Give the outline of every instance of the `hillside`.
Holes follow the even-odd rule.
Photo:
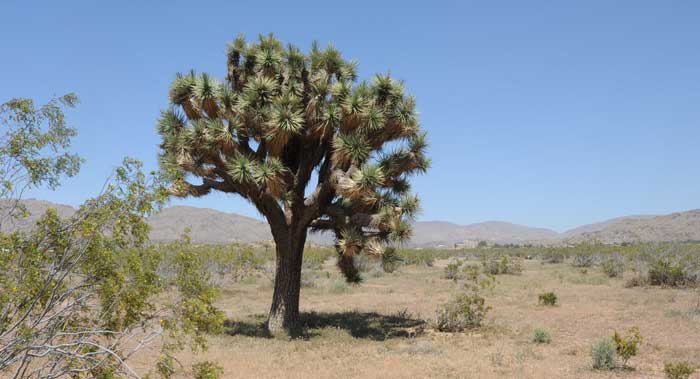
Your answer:
[[[683,212],[673,213],[668,215],[649,217],[624,218],[610,224],[599,230],[580,233],[566,239],[567,242],[598,241],[602,243],[645,242],[678,241],[700,241],[700,209]]]
[[[604,243],[676,241],[700,240],[700,209],[660,216],[652,216],[648,215],[620,217],[598,223],[580,226],[560,234],[552,230],[541,228],[536,228],[499,221],[490,221],[466,225],[462,225],[441,221],[415,222],[414,227],[414,234],[409,246],[432,247],[443,245],[448,247],[467,241],[486,241],[494,243],[537,244],[577,243],[585,241],[598,241]],[[151,239],[158,242],[167,242],[179,239],[183,234],[186,228],[190,228],[192,240],[197,243],[246,243],[270,240],[271,236],[268,225],[263,221],[233,213],[227,213],[211,209],[182,206],[172,206],[164,209],[149,220],[152,227]],[[27,218],[3,224],[0,229],[4,232],[13,230],[30,228],[49,207],[56,208],[61,216],[68,217],[74,213],[75,209],[67,205],[56,204],[42,200],[29,199],[22,201],[32,215]],[[310,234],[308,240],[320,244],[330,244],[333,240],[327,235]],[[0,210],[7,206],[7,202],[0,202]]]

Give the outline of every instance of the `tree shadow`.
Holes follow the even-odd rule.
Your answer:
[[[301,338],[308,339],[321,335],[321,329],[332,328],[345,330],[354,338],[382,341],[395,338],[403,338],[414,337],[422,332],[426,321],[412,317],[404,311],[393,315],[384,315],[374,312],[367,312],[351,311],[338,313],[320,312],[303,312],[300,316],[302,327]],[[241,321],[229,320],[225,321],[225,329],[227,334],[261,338],[273,338],[272,334],[265,328],[265,315],[255,315],[252,320]]]
[[[369,339],[377,341],[382,341],[394,338],[405,338],[414,336],[420,333],[426,321],[415,318],[403,311],[393,315],[384,315],[374,312],[366,312],[352,311],[350,312],[331,313],[321,312],[312,312],[302,313],[301,320],[305,330],[310,336],[317,335],[319,329],[332,328],[347,330],[352,337],[356,338]]]
[[[262,315],[256,315],[253,320],[244,320],[242,321],[229,319],[224,321],[224,330],[226,334],[234,336],[235,335],[240,335],[249,337],[264,338],[272,338],[273,336],[266,327],[265,322],[265,317]]]
[[[425,321],[412,317],[407,312],[401,312],[391,315],[384,315],[374,312],[366,312],[352,311],[339,313],[319,312],[302,312],[300,318],[302,329],[301,338],[308,339],[319,336],[322,329],[333,328],[347,331],[353,337],[381,341],[393,338],[403,338],[414,337],[422,332]],[[265,328],[265,315],[257,315],[248,320],[225,320],[224,325],[225,334],[259,338],[273,338],[272,334]]]

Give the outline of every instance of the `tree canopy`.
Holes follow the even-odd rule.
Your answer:
[[[378,75],[370,82],[357,82],[357,63],[343,58],[333,45],[322,50],[315,42],[307,55],[293,45],[285,46],[270,34],[249,45],[241,35],[228,46],[226,80],[222,84],[206,73],[178,74],[171,86],[169,96],[172,107],[162,112],[157,128],[162,138],[160,161],[162,168],[172,179],[171,192],[177,196],[204,196],[213,190],[240,195],[254,204],[273,226],[299,224],[317,231],[333,231],[338,238],[338,246],[344,256],[351,257],[362,250],[381,255],[383,243],[404,241],[410,237],[410,220],[418,211],[418,198],[410,194],[409,175],[426,171],[430,163],[425,155],[426,138],[419,126],[414,98],[406,94],[403,83],[385,75]],[[343,268],[349,280],[358,281],[357,273],[348,266]],[[311,191],[306,190],[315,175],[316,183]]]

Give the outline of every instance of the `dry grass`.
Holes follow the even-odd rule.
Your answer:
[[[330,261],[323,268],[328,274],[320,275],[315,286],[302,289],[302,309],[307,327],[306,338],[290,341],[268,338],[258,326],[268,309],[272,286],[267,278],[250,279],[224,290],[220,306],[231,318],[226,335],[212,337],[210,350],[195,359],[212,359],[222,365],[228,378],[502,378],[664,378],[663,367],[665,360],[686,360],[700,365],[700,312],[695,310],[699,295],[691,290],[647,288],[623,288],[624,278],[612,279],[605,277],[598,268],[592,268],[585,274],[564,264],[545,265],[526,260],[522,276],[497,276],[497,288],[486,297],[493,309],[484,328],[469,333],[449,334],[432,332],[428,326],[423,334],[421,320],[432,320],[437,309],[461,284],[441,278],[445,261],[438,261],[434,267],[404,267],[401,272],[368,278],[364,284],[341,291],[332,289],[339,277]],[[625,330],[634,325],[639,326],[644,339],[639,355],[629,361],[634,370],[596,371],[591,368],[590,348],[597,337],[612,334],[613,330]],[[549,345],[531,343],[532,331],[537,325],[551,331],[552,341]],[[552,290],[559,297],[556,307],[538,306],[537,295]],[[179,358],[186,365],[196,357],[185,354]],[[143,356],[143,366],[152,358]]]

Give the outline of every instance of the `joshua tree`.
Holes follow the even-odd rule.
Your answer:
[[[241,35],[227,48],[227,75],[223,84],[206,74],[178,74],[170,88],[171,109],[163,111],[158,123],[158,131],[162,138],[160,157],[161,170],[172,182],[170,192],[177,197],[204,196],[213,190],[240,195],[252,203],[268,221],[276,247],[276,267],[274,291],[268,322],[270,331],[298,331],[300,279],[303,251],[309,229],[335,233],[339,267],[349,282],[359,282],[361,278],[353,263],[353,256],[362,253],[381,255],[394,244],[410,238],[410,220],[418,210],[418,198],[410,194],[408,178],[413,174],[425,172],[430,163],[425,156],[426,139],[419,126],[414,98],[405,94],[403,84],[387,75],[377,75],[371,83],[357,83],[357,64],[344,59],[335,47],[320,49],[315,42],[307,55],[292,45],[285,47],[270,34],[249,45]]]

